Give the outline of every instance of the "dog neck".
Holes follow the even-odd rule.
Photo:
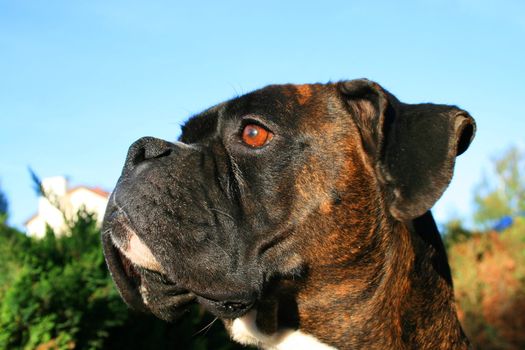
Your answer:
[[[454,301],[451,275],[444,247],[432,216],[429,212],[407,224],[385,221],[371,225],[369,233],[350,233],[368,246],[361,246],[358,253],[345,255],[346,261],[336,260],[342,256],[339,252],[325,253],[317,255],[332,257],[332,263],[326,261],[310,269],[308,282],[297,294],[300,331],[313,335],[321,341],[337,348],[400,349],[410,348],[427,349],[457,349],[468,348],[468,342],[458,321]],[[355,240],[350,244],[357,245]]]
[[[314,265],[308,272],[308,280],[300,285],[295,293],[293,301],[286,300],[275,303],[277,308],[286,308],[285,312],[271,311],[270,305],[262,305],[259,310],[233,322],[230,332],[235,340],[245,344],[257,345],[265,349],[287,349],[302,343],[307,349],[353,349],[357,348],[382,349],[468,349],[469,343],[462,330],[456,314],[451,277],[444,247],[431,214],[429,212],[407,224],[383,222],[368,233],[367,240],[354,232],[353,236],[367,242],[368,246],[360,246],[364,254],[346,255],[347,261],[340,260],[341,252],[322,252],[318,257],[332,256],[331,261],[326,260],[323,264]],[[278,329],[265,330],[264,318],[277,318]],[[281,320],[283,314],[288,316],[295,312],[298,318],[293,322]],[[288,325],[295,322],[297,330]],[[257,315],[264,312],[274,315]]]

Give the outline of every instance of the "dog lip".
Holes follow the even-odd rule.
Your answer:
[[[108,268],[120,294],[126,303],[132,308],[141,312],[152,313],[158,317],[166,321],[172,321],[183,315],[185,311],[191,304],[195,302],[195,295],[190,291],[181,288],[164,278],[162,274],[158,272],[145,269],[132,263],[122,252],[113,241],[110,232],[107,230],[102,233],[102,242],[105,257]],[[155,275],[162,277],[154,277],[153,280],[165,281],[163,285],[151,291],[150,280],[149,276],[154,276]],[[162,294],[161,298],[158,293]]]
[[[102,242],[106,263],[110,271],[113,280],[118,288],[117,289],[127,304],[140,311],[147,312],[147,308],[144,303],[138,289],[137,280],[127,274],[126,269],[119,250],[114,243],[109,232],[105,230],[102,236]]]
[[[111,228],[107,231],[114,245],[119,251],[123,255],[134,264],[146,269],[159,272],[164,273],[164,270],[156,258],[148,247],[144,243],[133,228],[129,218],[123,210],[117,207],[114,211],[109,214],[106,220],[106,224]]]
[[[243,316],[247,313],[253,308],[256,303],[256,299],[242,300],[218,300],[212,299],[197,295],[197,299],[198,303],[205,307],[208,311],[218,317],[226,319],[232,319]]]

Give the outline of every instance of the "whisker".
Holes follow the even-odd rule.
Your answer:
[[[194,337],[202,333],[203,333],[204,336],[218,319],[218,317],[215,317],[209,324],[203,327],[203,328],[192,335]]]
[[[246,183],[243,177],[242,171],[240,169],[234,157],[230,155],[229,155],[231,167],[232,167],[232,172],[237,183],[238,190],[239,190],[241,195],[244,191],[245,186],[246,188]]]

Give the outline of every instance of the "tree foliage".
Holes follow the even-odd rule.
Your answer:
[[[510,149],[501,157],[495,159],[494,164],[493,173],[489,180],[485,179],[478,187],[475,194],[475,200],[476,210],[474,216],[475,222],[486,228],[490,227],[498,220],[505,216],[513,216],[525,214],[525,154],[515,147]]]
[[[525,349],[525,259],[525,218],[523,214],[525,207],[525,155],[516,148],[512,148],[501,157],[494,161],[494,173],[492,181],[485,181],[479,185],[475,194],[476,210],[473,216],[475,222],[486,231],[474,232],[466,229],[459,220],[453,220],[445,226],[445,243],[447,247],[452,270],[456,297],[460,319],[467,334],[473,343],[475,349]],[[513,216],[512,225],[499,233],[489,230],[500,218]]]
[[[6,197],[0,187],[0,221],[5,221],[7,217],[8,207],[8,202]]]
[[[454,219],[445,224],[444,230],[445,234],[443,238],[445,247],[448,249],[455,245],[466,241],[470,239],[472,235],[472,232],[465,228],[460,219]]]
[[[466,240],[450,246],[449,255],[455,286],[455,294],[458,305],[460,319],[468,336],[474,344],[475,349],[525,349],[525,343],[525,287],[525,219],[519,218],[513,226],[500,234],[495,232],[474,233]]]

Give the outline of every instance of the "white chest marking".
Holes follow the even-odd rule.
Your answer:
[[[231,335],[234,340],[244,345],[255,345],[267,350],[297,350],[301,349],[316,350],[336,350],[336,349],[321,342],[314,337],[298,330],[286,330],[280,331],[271,335],[262,334],[257,328],[255,323],[256,317],[256,311],[252,311],[242,317],[234,320],[231,329]]]

